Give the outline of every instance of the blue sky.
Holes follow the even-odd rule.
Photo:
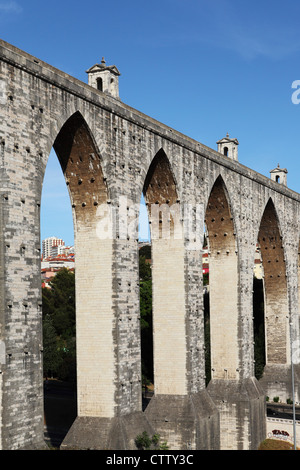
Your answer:
[[[279,164],[288,169],[288,187],[300,193],[299,167],[300,105],[292,103],[292,83],[300,78],[300,2],[272,0],[153,0],[149,2],[133,0],[116,0],[112,2],[91,0],[83,2],[66,0],[46,2],[34,0],[0,0],[0,38],[85,82],[87,78],[85,71],[104,57],[108,64],[115,64],[120,71],[120,97],[123,102],[216,150],[216,142],[228,133],[239,140],[239,162],[267,176]],[[67,192],[57,163],[51,155],[46,172],[42,204],[42,238],[53,235],[64,238],[67,243],[73,243],[73,228]],[[54,180],[56,189],[51,188]]]

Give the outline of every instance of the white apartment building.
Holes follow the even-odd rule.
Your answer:
[[[42,242],[42,249],[43,259],[53,256],[52,255],[51,251],[53,247],[64,246],[65,244],[65,242],[63,240],[53,236],[45,239]]]
[[[54,258],[60,255],[64,255],[69,256],[70,254],[74,254],[74,246],[56,245],[58,246],[52,246],[52,247],[50,251],[50,257],[53,258]]]

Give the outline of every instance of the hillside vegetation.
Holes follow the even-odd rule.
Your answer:
[[[273,439],[265,439],[260,445],[258,450],[294,450],[294,446],[293,443],[285,441]],[[298,447],[297,450],[299,450]]]

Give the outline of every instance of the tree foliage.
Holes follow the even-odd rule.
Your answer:
[[[54,376],[64,380],[75,380],[76,348],[75,338],[76,334],[75,307],[75,275],[64,267],[56,275],[50,283],[50,288],[42,288],[43,310],[44,363],[44,374]],[[140,309],[142,372],[144,382],[153,381],[153,350],[152,327],[152,291],[151,268],[151,247],[144,247],[140,250],[139,263],[140,291]]]
[[[42,288],[43,314],[44,369],[44,375],[55,376],[64,380],[74,380],[76,359],[75,346],[76,325],[75,322],[75,278],[74,273],[63,267],[56,275],[50,283],[50,288]]]
[[[139,253],[139,266],[140,288],[140,312],[141,334],[141,347],[142,369],[143,381],[144,383],[153,382],[153,348],[152,325],[152,289],[151,266],[149,262],[151,259],[151,246],[144,246]]]
[[[262,376],[266,362],[265,353],[265,340],[264,309],[264,301],[263,284],[262,280],[253,277],[253,314],[254,322],[253,320],[254,341],[255,375],[258,381]],[[204,295],[204,322],[205,344],[205,360],[206,384],[208,384],[211,379],[211,347],[210,324],[209,295],[209,290]]]
[[[167,450],[168,446],[166,441],[160,443],[160,435],[158,434],[153,434],[151,438],[145,430],[144,432],[136,437],[135,442],[136,445],[139,450],[149,450],[154,449]]]
[[[61,269],[50,283],[51,288],[42,288],[43,313],[44,373],[65,380],[75,380],[76,360],[76,344],[75,339],[76,333],[75,310],[75,275],[67,269]],[[152,289],[151,266],[151,247],[144,247],[140,250],[139,257],[140,297],[141,350],[143,383],[153,382],[153,344],[152,321]],[[254,294],[253,303],[255,350],[255,374],[258,379],[262,376],[265,362],[264,313],[263,290],[262,282],[254,279]],[[204,294],[204,313],[206,356],[206,369],[207,383],[210,379],[210,346],[209,293]]]
[[[255,375],[258,380],[262,377],[264,368],[266,363],[265,352],[265,341],[264,308],[264,299],[263,284],[262,280],[258,279],[254,277],[253,282],[253,302],[254,334],[254,339],[255,345],[254,349],[255,359]]]

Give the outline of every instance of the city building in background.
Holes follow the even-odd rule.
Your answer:
[[[63,240],[53,236],[54,237],[49,237],[43,240],[42,243],[42,251],[43,259],[47,258],[51,256],[52,256],[52,249],[57,247],[60,246],[64,246],[65,244],[65,242]]]
[[[57,272],[63,268],[66,268],[71,271],[75,272],[75,253],[74,246],[66,246],[64,241],[62,239],[55,237],[50,237],[42,241],[42,250],[41,269],[42,287],[50,287],[50,283],[52,279],[57,273]]]

